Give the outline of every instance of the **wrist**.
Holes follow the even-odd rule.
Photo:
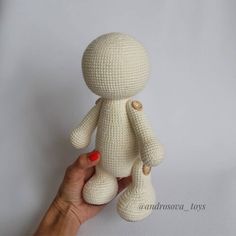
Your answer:
[[[37,231],[36,230],[35,236],[39,236],[41,235],[45,236],[62,235],[72,235],[70,236],[76,235],[78,231],[81,224],[81,222],[78,216],[76,207],[72,203],[63,201],[60,197],[57,196],[52,203],[46,214],[43,219]]]
[[[72,203],[68,201],[63,200],[60,196],[56,196],[52,204],[52,206],[58,214],[62,215],[65,219],[71,220],[76,225],[79,227],[81,225],[81,221],[78,214],[78,208]]]

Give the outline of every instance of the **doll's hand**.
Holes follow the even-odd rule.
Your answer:
[[[76,129],[71,133],[71,137],[70,137],[72,145],[76,148],[79,149],[84,148],[88,146],[91,140],[91,135],[84,131],[83,130],[83,129],[78,128]]]
[[[141,150],[141,158],[144,164],[148,165],[149,166],[156,166],[163,160],[164,156],[164,150],[162,145],[160,144],[155,140],[150,140],[150,141],[143,143],[140,152]]]
[[[65,236],[69,235],[71,236],[76,235],[79,228],[82,223],[91,218],[101,211],[105,205],[92,205],[87,203],[83,200],[82,193],[83,186],[94,173],[94,168],[98,163],[100,159],[100,153],[97,151],[93,151],[93,152],[86,154],[81,155],[72,165],[67,168],[64,179],[54,200],[42,221],[39,226],[34,236],[52,236],[56,235]],[[127,177],[118,180],[119,192],[126,188],[131,181],[131,177]]]

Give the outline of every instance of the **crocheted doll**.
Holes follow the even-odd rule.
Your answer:
[[[116,196],[118,189],[117,179],[132,175],[132,182],[120,196],[117,205],[117,210],[120,216],[128,221],[137,221],[143,219],[151,213],[151,207],[145,209],[146,204],[155,204],[155,193],[151,183],[150,174],[151,167],[159,164],[163,158],[163,149],[155,137],[147,121],[144,113],[142,104],[138,101],[132,101],[131,97],[143,89],[149,77],[149,66],[147,54],[143,46],[132,37],[121,33],[110,33],[101,36],[91,42],[83,54],[82,63],[82,68],[85,81],[87,85],[96,95],[100,96],[95,105],[88,113],[77,128],[71,133],[71,141],[74,147],[79,149],[85,147],[89,144],[92,133],[97,127],[96,140],[96,150],[100,151],[101,155],[101,159],[94,174],[85,185],[83,189],[83,197],[86,202],[93,204],[104,204],[110,201]]]

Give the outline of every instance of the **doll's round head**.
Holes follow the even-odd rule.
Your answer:
[[[87,85],[94,93],[104,98],[113,99],[119,99],[131,97],[143,89],[149,76],[149,64],[147,54],[143,46],[132,37],[121,33],[109,33],[99,37],[90,43],[83,54],[82,63],[82,69],[84,78]]]

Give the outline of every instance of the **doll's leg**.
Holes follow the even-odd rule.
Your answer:
[[[99,205],[100,204],[104,204],[112,200],[116,195],[118,190],[118,186],[117,179],[113,176],[100,167],[96,165],[96,171],[95,173],[89,180],[85,185],[83,189],[83,197],[84,199],[87,203]]]
[[[150,215],[152,211],[151,207],[155,204],[155,192],[152,185],[151,181],[150,174],[144,175],[142,170],[143,164],[141,160],[137,159],[134,164],[132,170],[132,182],[122,194],[119,199],[117,205],[117,211],[121,217],[128,221],[136,221],[141,220]]]

